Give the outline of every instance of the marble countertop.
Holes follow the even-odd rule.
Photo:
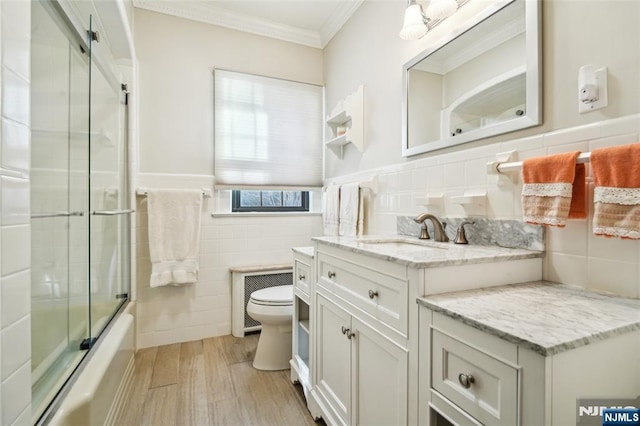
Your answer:
[[[431,309],[458,320],[480,330],[530,349],[544,356],[552,355],[635,330],[640,330],[640,300],[620,297],[613,295],[594,292],[578,287],[544,281],[441,294],[418,298],[418,303]],[[637,349],[640,350],[640,338]]]
[[[313,246],[310,246],[306,247],[293,247],[292,250],[295,253],[299,253],[309,257],[312,258],[314,257],[314,248]]]
[[[543,257],[543,252],[531,250],[507,248],[495,246],[465,245],[458,245],[451,242],[445,243],[439,243],[432,240],[420,240],[415,237],[385,235],[385,236],[343,237],[314,237],[313,240],[344,249],[416,268],[425,268],[495,262],[533,258],[539,258]]]

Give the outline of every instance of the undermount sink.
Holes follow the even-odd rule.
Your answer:
[[[451,247],[442,243],[439,244],[429,240],[423,240],[407,238],[389,237],[391,238],[379,238],[371,239],[363,238],[357,239],[357,242],[361,244],[374,245],[380,248],[384,248],[406,250],[416,250],[435,249],[446,250]]]

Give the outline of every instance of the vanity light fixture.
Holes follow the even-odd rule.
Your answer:
[[[409,0],[408,5],[405,11],[403,27],[398,36],[404,40],[417,40],[421,38],[432,28],[436,26],[445,19],[453,15],[456,11],[470,0],[431,0],[424,12],[422,5],[415,0]]]
[[[428,20],[442,20],[447,18],[451,16],[456,12],[458,8],[458,4],[456,0],[432,0],[426,10],[426,16]]]
[[[405,11],[403,27],[399,34],[399,37],[404,40],[417,40],[424,36],[428,30],[426,17],[425,16],[421,5],[415,2],[417,0],[410,0],[408,6]]]

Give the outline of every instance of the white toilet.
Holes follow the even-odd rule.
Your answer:
[[[293,303],[293,285],[285,285],[266,288],[253,292],[247,305],[247,312],[250,317],[262,324],[262,329],[253,364],[254,368],[261,370],[281,370],[289,368],[289,361],[292,355],[292,325]]]

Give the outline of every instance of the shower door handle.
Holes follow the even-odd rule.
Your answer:
[[[135,212],[135,210],[133,209],[128,209],[124,210],[110,210],[94,211],[91,213],[92,215],[107,216],[113,216],[117,215],[130,214]]]
[[[59,217],[82,216],[84,215],[84,212],[80,211],[75,211],[73,212],[52,212],[34,213],[29,216],[33,219],[46,218]]]

